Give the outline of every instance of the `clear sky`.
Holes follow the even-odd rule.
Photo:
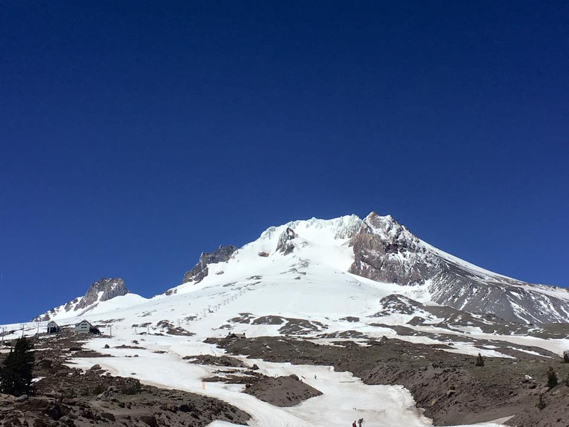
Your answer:
[[[569,145],[569,3],[565,1],[236,1],[3,1],[0,7],[0,323],[22,321],[82,294],[99,277],[121,276],[132,291],[148,297],[177,285],[202,251],[211,251],[221,244],[242,245],[255,239],[268,226],[310,217],[329,218],[352,213],[364,216],[371,211],[392,215],[419,237],[444,250],[486,268],[528,281],[568,286]]]

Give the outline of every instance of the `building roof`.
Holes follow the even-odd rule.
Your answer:
[[[83,320],[75,325],[76,326],[78,326],[84,323],[85,323],[92,327],[92,324],[88,321],[84,319],[85,320]]]

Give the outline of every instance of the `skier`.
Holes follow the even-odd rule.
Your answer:
[[[363,418],[360,418],[358,421],[358,427],[362,427],[364,421]]]
[[[355,420],[352,425],[352,427],[357,427],[356,422]]]

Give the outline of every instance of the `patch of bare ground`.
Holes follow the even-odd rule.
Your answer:
[[[246,386],[245,393],[252,395],[261,400],[276,406],[283,407],[291,407],[311,398],[322,395],[322,392],[301,381],[295,374],[290,376],[273,378],[271,377],[264,377],[250,385]]]
[[[164,332],[170,335],[179,336],[191,336],[195,335],[195,334],[185,329],[180,326],[176,326],[167,320],[162,320],[157,323],[157,328],[161,329]]]
[[[279,333],[285,335],[306,335],[315,332],[319,332],[329,328],[321,322],[315,321],[310,321],[305,319],[293,318],[271,315],[256,318],[250,313],[238,313],[241,316],[228,319],[228,322],[233,323],[238,323],[258,325],[282,325],[279,329]]]
[[[240,384],[245,385],[244,392],[273,405],[281,407],[287,407],[294,406],[306,400],[316,396],[323,395],[320,391],[305,383],[297,375],[270,377],[255,371],[256,364],[250,370],[242,369],[228,369],[215,371],[213,376],[204,379],[205,382],[221,382],[229,384]]]
[[[183,357],[184,360],[188,360],[190,364],[191,363],[202,365],[204,365],[230,367],[246,368],[247,366],[241,360],[234,357],[224,356],[200,355],[194,356],[187,356]]]

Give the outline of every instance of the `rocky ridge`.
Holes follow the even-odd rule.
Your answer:
[[[196,265],[190,270],[184,274],[182,283],[192,282],[198,283],[209,274],[208,265],[228,261],[230,258],[237,250],[236,246],[229,245],[227,246],[219,246],[219,248],[210,253],[202,252]]]
[[[129,290],[125,287],[123,278],[103,278],[91,284],[84,296],[76,298],[60,306],[54,308],[36,317],[31,321],[47,321],[51,319],[55,316],[61,313],[67,313],[72,311],[77,312],[87,310],[94,307],[100,302],[108,301],[114,298],[128,294]]]
[[[565,289],[527,283],[484,270],[441,251],[422,241],[390,216],[380,216],[373,212],[364,219],[360,229],[352,238],[350,242],[354,251],[354,261],[349,271],[354,274],[380,282],[391,283],[407,286],[425,286],[432,302],[474,313],[489,313],[509,321],[538,324],[569,321],[569,300],[557,297],[553,292],[568,293]]]

